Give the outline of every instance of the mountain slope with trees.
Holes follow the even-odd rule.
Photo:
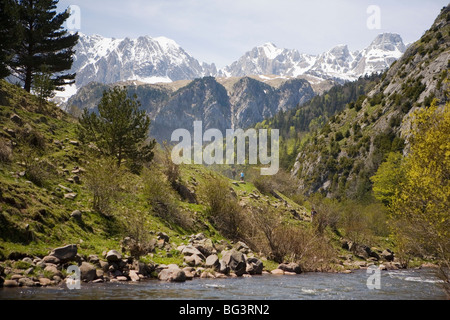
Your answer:
[[[372,184],[370,179],[390,152],[408,153],[409,147],[408,130],[411,116],[415,110],[431,105],[432,99],[437,99],[439,105],[445,105],[447,98],[447,84],[450,53],[449,47],[450,41],[448,8],[444,8],[434,24],[419,41],[411,45],[401,59],[397,62],[382,76],[381,80],[367,95],[363,95],[346,105],[346,109],[335,115],[323,126],[310,135],[301,146],[294,165],[294,174],[301,180],[300,187],[308,194],[319,191],[329,196],[340,197],[358,198],[370,191]]]

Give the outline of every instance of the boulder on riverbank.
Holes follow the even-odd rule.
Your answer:
[[[72,261],[74,260],[77,254],[77,246],[76,244],[73,244],[53,249],[49,255],[50,256],[56,257],[58,259],[63,262]]]
[[[293,273],[297,274],[301,274],[302,272],[300,265],[296,263],[283,263],[279,265],[277,269],[283,270],[285,272]]]
[[[246,271],[246,261],[245,257],[243,253],[235,250],[236,249],[232,249],[230,250],[225,252],[222,259],[224,262],[230,269],[233,272],[238,276],[242,276]]]
[[[174,282],[182,282],[186,281],[186,275],[184,271],[182,270],[177,266],[173,266],[162,270],[161,271],[158,275],[158,279],[161,281]]]

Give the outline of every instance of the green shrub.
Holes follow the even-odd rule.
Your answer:
[[[112,214],[113,204],[119,200],[120,196],[120,186],[125,180],[125,173],[124,169],[117,166],[117,162],[111,158],[99,158],[101,159],[92,160],[86,168],[85,179],[85,183],[88,189],[93,194],[93,209],[106,215]]]
[[[166,221],[170,224],[175,224],[186,230],[189,230],[193,228],[193,222],[190,216],[179,208],[176,197],[176,193],[171,184],[166,176],[156,164],[154,164],[149,168],[144,170],[143,174],[144,186],[144,194],[152,209],[152,213]]]
[[[226,237],[236,240],[240,238],[241,234],[240,228],[244,220],[244,216],[241,208],[231,192],[231,187],[228,182],[224,179],[214,175],[211,175],[210,179],[202,186],[202,193],[208,208],[209,221]]]

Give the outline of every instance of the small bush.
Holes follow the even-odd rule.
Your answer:
[[[239,239],[241,235],[240,228],[244,220],[242,210],[236,200],[232,195],[229,183],[225,180],[216,176],[211,176],[211,177],[206,184],[202,186],[202,193],[209,208],[208,212],[211,223],[225,236],[235,240]]]
[[[112,214],[112,204],[120,199],[120,184],[124,181],[125,173],[123,169],[118,167],[115,159],[105,158],[103,159],[94,160],[86,167],[85,182],[87,187],[93,196],[93,209],[106,215]]]
[[[45,137],[39,132],[27,124],[24,128],[18,130],[17,134],[19,142],[20,145],[37,149],[37,150],[41,150],[45,149],[46,144]]]
[[[271,182],[267,176],[263,176],[262,175],[258,176],[252,181],[255,187],[263,194],[270,194],[272,191],[273,193],[273,187]]]
[[[333,247],[324,236],[314,231],[314,229],[285,224],[281,216],[268,206],[264,206],[257,209],[253,209],[250,215],[250,219],[247,220],[251,227],[249,229],[256,230],[259,232],[254,232],[252,239],[257,251],[261,252],[269,258],[279,263],[286,262],[300,262],[303,271],[307,271],[326,270],[330,264],[332,258],[336,256]]]
[[[176,199],[176,194],[167,178],[155,164],[143,172],[143,179],[145,183],[144,190],[145,196],[152,208],[152,213],[157,216],[170,223],[176,224],[186,230],[190,230],[193,226],[193,222],[190,216],[186,213],[179,209]]]
[[[36,185],[42,187],[46,185],[50,180],[56,176],[56,168],[50,163],[47,161],[42,160],[38,161],[32,161],[27,165],[25,177]]]

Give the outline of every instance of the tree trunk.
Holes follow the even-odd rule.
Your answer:
[[[27,67],[26,72],[24,88],[27,92],[29,92],[31,91],[32,77],[32,72],[31,67]]]

